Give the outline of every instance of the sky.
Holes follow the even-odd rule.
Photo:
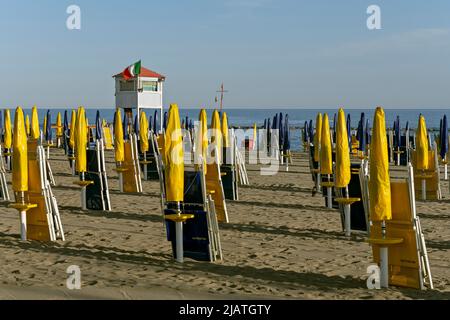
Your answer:
[[[387,108],[450,108],[450,1],[393,0],[327,0],[188,0],[182,1],[124,0],[21,0],[13,1],[0,0],[0,39],[2,44],[0,52],[0,108],[37,105],[41,107],[114,107],[114,83],[112,76],[139,59],[143,65],[166,76],[164,104],[177,103],[182,107],[213,107],[215,94],[223,81],[226,90],[225,107],[266,107],[312,108],[329,107],[363,108],[381,105]],[[381,30],[368,30],[366,22],[368,5],[377,4],[381,10]],[[67,30],[67,7],[74,4],[81,8],[81,30]]]

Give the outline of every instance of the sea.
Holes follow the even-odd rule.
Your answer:
[[[337,109],[316,108],[312,109],[300,108],[223,108],[227,114],[229,125],[236,128],[247,128],[252,127],[256,123],[258,127],[262,127],[265,119],[272,118],[278,113],[288,114],[291,132],[291,148],[295,151],[302,149],[301,136],[301,128],[303,128],[305,121],[313,120],[314,124],[318,112],[327,113],[330,119],[330,125],[332,126],[333,119]],[[450,108],[448,109],[385,109],[386,123],[387,127],[392,127],[397,115],[400,119],[401,126],[403,129],[408,121],[410,128],[415,129],[417,126],[419,115],[422,114],[425,118],[428,130],[438,130],[440,125],[440,121],[444,115],[450,115]],[[109,123],[113,121],[115,108],[110,108],[102,107],[100,108],[86,108],[86,114],[92,124],[94,123],[97,110],[99,110],[102,118],[106,119]],[[356,128],[363,112],[371,124],[374,113],[374,109],[346,109],[345,111],[350,114],[352,128]],[[180,118],[198,119],[199,109],[191,108],[180,108]],[[52,122],[56,122],[56,116],[59,111],[64,115],[65,108],[50,108],[50,113],[52,118]],[[39,108],[39,118],[42,124],[44,116],[47,112],[47,108]],[[24,109],[24,112],[31,115],[31,109]],[[147,110],[147,117],[155,111]],[[212,110],[207,110],[209,118],[212,114]],[[14,118],[14,113],[11,109],[11,117]]]

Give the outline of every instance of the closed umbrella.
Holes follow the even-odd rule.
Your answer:
[[[62,117],[60,112],[57,113],[56,126],[56,136],[58,137],[58,141],[59,141],[61,141],[59,140],[63,135],[63,130],[62,121]],[[59,146],[59,142],[58,143],[58,147]]]
[[[442,120],[442,131],[440,141],[441,146],[440,147],[440,153],[442,161],[444,164],[444,179],[446,180],[448,179],[447,162],[448,143],[448,124],[446,115],[445,114]]]
[[[205,175],[207,171],[207,157],[208,141],[207,130],[208,132],[207,123],[207,114],[205,109],[201,109],[199,116],[199,120],[198,125],[196,136],[196,159],[195,157],[196,169],[198,170],[200,166],[199,166],[202,162],[203,172]]]
[[[370,218],[372,222],[381,222],[381,234],[382,238],[386,238],[386,221],[392,219],[391,198],[391,194],[389,170],[389,161],[387,145],[385,114],[382,108],[378,107],[375,112],[373,124],[373,133],[371,146],[370,161],[369,199],[370,205]],[[380,247],[381,274],[380,278],[381,286],[388,287],[388,251],[387,247]]]
[[[215,144],[214,153],[216,157],[215,161],[216,160],[219,165],[222,163],[222,140],[221,125],[219,112],[215,109],[212,116],[211,125],[212,133],[211,140],[211,144]]]
[[[5,109],[4,130],[4,148],[7,149],[11,149],[12,145],[12,129],[11,122],[10,111],[9,109]]]
[[[158,134],[160,131],[158,124],[159,123],[158,118],[158,110],[155,110],[153,120],[153,129],[155,134]]]
[[[114,144],[115,152],[116,170],[119,176],[119,184],[120,192],[123,192],[123,171],[122,164],[125,160],[124,151],[124,132],[121,119],[121,114],[120,109],[117,109],[115,113],[114,130],[114,138],[115,143]]]
[[[321,141],[322,125],[323,121],[321,112],[320,114],[319,112],[316,118],[316,129],[314,137],[314,161],[319,162],[320,160],[320,149]]]
[[[163,124],[163,129],[165,130],[167,129],[168,113],[166,112],[164,113]]]
[[[330,178],[333,173],[332,158],[332,148],[330,128],[328,114],[325,113],[323,116],[321,137],[320,150],[320,171],[321,175],[327,175],[328,184],[326,184],[327,192],[327,200],[328,208],[331,209],[332,207],[332,187]]]
[[[229,134],[228,120],[226,112],[223,112],[222,115],[221,127],[221,131],[223,139],[223,146],[224,148],[228,148],[230,147]]]
[[[101,140],[103,139],[102,128],[102,123],[101,119],[100,112],[101,111],[97,110],[96,115],[96,126],[95,130],[96,138],[97,140]]]
[[[400,166],[400,157],[401,153],[400,149],[401,145],[401,131],[400,120],[399,116],[397,116],[395,126],[394,135],[395,133],[394,146],[396,147],[397,159],[397,165]]]
[[[417,178],[421,178],[422,182],[422,200],[426,200],[426,173],[425,171],[429,169],[429,161],[428,156],[429,146],[428,135],[426,126],[425,119],[422,114],[419,117],[419,121],[416,133],[416,161],[417,169],[422,172],[415,174]]]
[[[25,126],[27,136],[29,136],[31,132],[31,128],[29,115],[28,114],[26,115]]]
[[[347,115],[347,122],[346,120],[347,127],[347,131],[349,147],[349,152],[352,153],[352,143],[351,126],[351,117],[349,112]]]
[[[72,109],[71,118],[70,134],[69,141],[69,145],[73,150],[75,147],[75,136],[76,128],[75,130],[76,122],[76,111]]]

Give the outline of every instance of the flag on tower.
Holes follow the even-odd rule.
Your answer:
[[[140,75],[141,71],[141,61],[139,61],[135,63],[126,68],[123,72],[123,76],[125,80],[128,80],[137,76]]]

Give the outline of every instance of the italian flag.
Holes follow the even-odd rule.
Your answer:
[[[141,61],[139,61],[135,63],[126,68],[123,72],[123,76],[125,80],[136,77],[138,75],[140,75],[141,71]]]

